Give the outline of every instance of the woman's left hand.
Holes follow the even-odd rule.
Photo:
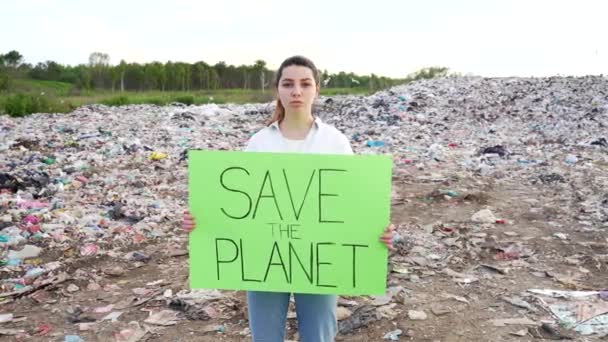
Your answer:
[[[394,249],[393,242],[394,228],[395,228],[393,224],[391,222],[385,229],[383,233],[380,238],[380,241],[384,244],[385,244],[387,248],[391,251],[395,250]]]

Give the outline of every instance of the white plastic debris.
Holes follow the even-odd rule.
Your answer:
[[[496,222],[496,218],[490,209],[483,209],[479,211],[472,215],[471,220],[471,221],[479,223],[494,223]]]

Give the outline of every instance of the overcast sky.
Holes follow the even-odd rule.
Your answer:
[[[96,51],[109,54],[113,65],[123,59],[129,62],[173,61],[194,62],[201,60],[211,64],[221,61],[234,65],[251,64],[258,59],[266,60],[270,69],[276,69],[283,59],[294,54],[302,54],[312,59],[319,68],[334,72],[340,71],[401,77],[426,66],[444,66],[455,72],[485,76],[532,76],[608,74],[608,0],[423,0],[416,1],[398,0],[302,1],[246,0],[84,1],[3,0],[0,9],[0,54],[16,49],[31,64],[48,60],[71,65],[87,63],[89,54]]]

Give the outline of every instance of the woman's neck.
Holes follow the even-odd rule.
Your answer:
[[[290,139],[298,140],[305,139],[314,121],[314,118],[311,113],[286,113],[285,117],[279,124],[281,132],[285,138]]]

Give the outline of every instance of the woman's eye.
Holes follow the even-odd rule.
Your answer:
[[[288,83],[284,83],[283,86],[286,87],[291,87],[292,84]]]

